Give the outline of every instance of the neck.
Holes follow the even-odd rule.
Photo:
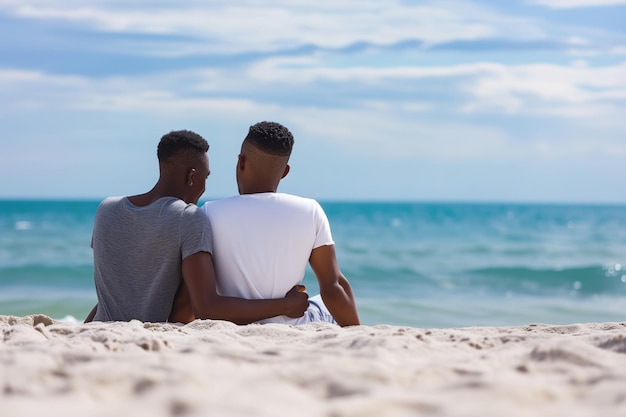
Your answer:
[[[131,203],[137,206],[146,206],[153,203],[163,197],[174,197],[187,202],[188,197],[177,187],[173,186],[173,184],[169,184],[161,179],[158,181],[151,190],[143,194],[128,197]]]
[[[252,182],[245,184],[240,185],[239,190],[239,194],[246,194],[269,193],[273,193],[277,192],[278,187],[278,183],[258,181],[256,182]]]
[[[243,195],[245,194],[249,194],[268,193],[276,193],[276,189],[267,189],[263,188],[253,189],[245,188],[247,189],[241,189],[239,193]]]

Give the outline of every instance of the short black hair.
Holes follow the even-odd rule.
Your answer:
[[[159,162],[168,162],[175,156],[181,152],[189,152],[201,154],[207,152],[209,148],[209,144],[203,137],[196,133],[188,130],[182,130],[178,131],[172,131],[164,135],[159,142],[157,149],[157,155]]]
[[[249,132],[245,140],[262,151],[269,154],[279,156],[290,156],[294,142],[293,134],[284,126],[275,122],[262,121],[250,127]]]

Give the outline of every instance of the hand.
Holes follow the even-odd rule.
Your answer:
[[[309,305],[308,300],[308,295],[306,292],[306,287],[303,285],[295,285],[290,291],[286,293],[285,298],[287,302],[287,310],[285,314],[289,317],[294,318],[298,318],[303,316]]]

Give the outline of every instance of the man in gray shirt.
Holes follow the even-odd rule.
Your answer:
[[[299,286],[293,288],[282,299],[252,300],[217,295],[212,256],[212,239],[210,226],[206,217],[195,205],[205,190],[205,183],[210,171],[207,153],[209,145],[200,135],[190,131],[175,131],[163,136],[157,148],[160,176],[154,187],[146,193],[129,197],[109,197],[100,204],[95,217],[92,244],[94,259],[94,278],[98,302],[85,321],[126,321],[134,319],[152,322],[178,321],[187,322],[197,318],[227,320],[242,324],[280,315],[300,318],[308,306],[307,295]],[[192,314],[178,306],[188,303],[192,305]],[[188,291],[177,293],[183,281]]]

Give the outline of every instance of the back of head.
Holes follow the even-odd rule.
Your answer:
[[[278,123],[263,121],[250,127],[248,134],[243,142],[238,164],[237,181],[240,193],[251,193],[275,191],[281,179],[286,176],[289,171],[288,161],[294,144],[293,136],[287,128]]]
[[[157,156],[160,164],[168,165],[176,162],[180,160],[185,160],[194,159],[201,156],[207,152],[209,148],[209,144],[203,137],[196,133],[188,130],[181,130],[179,131],[173,131],[163,136],[160,141],[157,148]]]
[[[292,133],[284,126],[278,123],[264,121],[256,124],[250,127],[249,132],[244,141],[252,145],[263,152],[274,156],[289,157],[292,151],[294,140]]]

